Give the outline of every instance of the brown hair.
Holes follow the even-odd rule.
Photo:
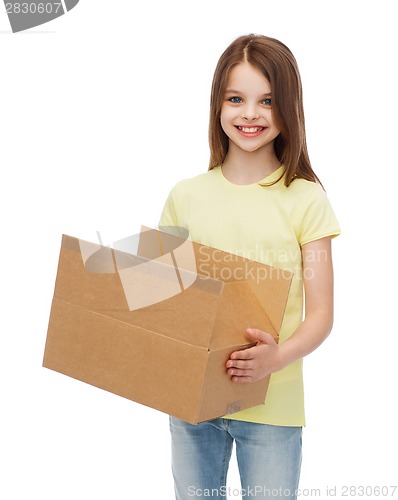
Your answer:
[[[296,178],[302,178],[315,182],[320,182],[318,178],[312,169],[307,151],[301,80],[296,60],[288,47],[276,39],[260,35],[250,34],[238,38],[230,44],[221,56],[216,67],[212,84],[210,107],[209,135],[210,157],[209,170],[221,164],[224,160],[228,151],[229,140],[221,126],[220,120],[221,110],[229,72],[231,68],[242,62],[248,62],[260,71],[269,80],[272,90],[272,108],[273,118],[280,131],[274,143],[275,154],[280,162],[284,165],[285,185],[288,186]]]

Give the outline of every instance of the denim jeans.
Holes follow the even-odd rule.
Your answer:
[[[275,500],[295,500],[299,480],[301,461],[301,446],[302,428],[277,426],[220,418],[195,425],[187,423],[174,417],[170,417],[170,424],[172,451],[172,467],[176,496],[176,500],[206,499],[222,500],[227,498],[228,488],[226,484],[227,473],[234,440],[235,441],[237,461],[241,480],[241,493],[243,499],[264,498]]]

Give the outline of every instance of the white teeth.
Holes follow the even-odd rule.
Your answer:
[[[238,126],[238,129],[246,133],[254,133],[263,130],[264,127],[244,127]]]

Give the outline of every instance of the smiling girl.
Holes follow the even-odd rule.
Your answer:
[[[303,396],[302,358],[318,347],[331,331],[333,319],[333,274],[331,250],[331,239],[340,233],[339,225],[319,180],[312,169],[307,152],[300,76],[295,59],[289,49],[278,40],[260,35],[247,35],[236,39],[221,56],[215,71],[211,93],[209,134],[210,150],[209,171],[193,178],[179,182],[170,193],[165,205],[159,226],[180,226],[188,230],[193,241],[256,260],[294,273],[278,345],[267,332],[249,328],[245,333],[257,343],[253,348],[231,353],[225,368],[233,383],[252,383],[272,374],[265,404],[195,426],[170,416],[172,443],[172,466],[177,500],[196,498],[226,498],[226,479],[232,447],[235,441],[243,497],[282,499],[295,499],[300,475],[302,427],[305,423]],[[303,320],[303,298],[305,292],[305,314]]]

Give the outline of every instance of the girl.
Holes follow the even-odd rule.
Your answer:
[[[226,498],[226,476],[233,443],[235,441],[243,498],[252,497],[279,499],[296,498],[301,462],[301,431],[304,424],[302,358],[318,347],[331,331],[333,316],[333,282],[331,239],[339,234],[339,226],[320,182],[312,169],[306,148],[301,82],[295,58],[286,46],[273,38],[257,35],[238,37],[222,54],[215,71],[211,93],[209,134],[210,150],[209,172],[178,183],[172,190],[165,204],[159,226],[177,226],[189,229],[191,240],[293,272],[294,276],[278,343],[267,332],[248,328],[247,333],[257,344],[252,348],[232,353],[225,368],[234,383],[252,383],[272,373],[265,404],[194,426],[170,416],[172,443],[172,466],[177,500],[197,498]],[[305,318],[302,320],[303,288],[305,292]]]

